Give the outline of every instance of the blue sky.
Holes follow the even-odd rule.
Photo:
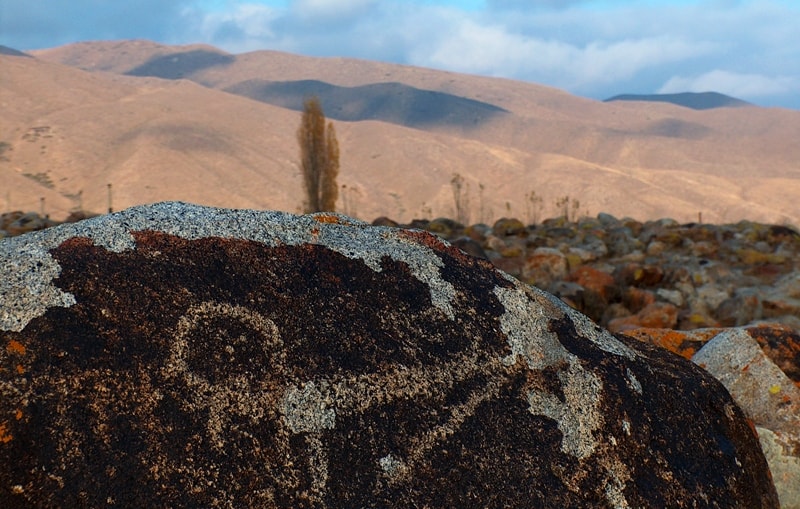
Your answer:
[[[556,87],[598,100],[621,93],[668,93],[686,91],[718,91],[765,106],[800,108],[800,1],[791,0],[229,0],[1,0],[0,5],[0,44],[23,50],[56,46],[81,40],[144,38],[168,44],[208,43],[234,53],[270,49],[317,56],[348,56],[530,81]]]

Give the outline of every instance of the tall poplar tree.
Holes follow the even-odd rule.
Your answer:
[[[335,211],[335,203],[338,197],[338,186],[336,181],[339,171],[339,149],[333,124],[326,121],[319,99],[315,96],[305,100],[301,124],[297,132],[297,136],[300,147],[301,167],[306,197],[305,209],[307,213],[325,211]]]

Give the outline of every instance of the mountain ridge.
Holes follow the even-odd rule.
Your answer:
[[[800,113],[789,110],[753,107],[694,110],[666,103],[617,101],[608,103],[582,98],[542,85],[353,59],[309,57],[269,51],[232,55],[204,45],[173,47],[145,41],[114,41],[98,43],[88,42],[31,52],[34,58],[7,67],[12,78],[0,87],[4,102],[16,105],[0,130],[0,141],[9,143],[0,171],[13,176],[12,193],[21,196],[23,184],[34,186],[26,192],[28,207],[37,207],[40,194],[64,210],[79,205],[73,197],[83,190],[83,206],[105,211],[105,184],[114,183],[115,208],[171,198],[213,205],[299,210],[302,197],[295,136],[300,113],[231,93],[229,88],[246,83],[315,81],[346,90],[397,83],[403,90],[458,98],[505,110],[475,123],[392,123],[380,117],[335,120],[342,154],[341,211],[369,219],[385,214],[403,222],[424,215],[454,215],[452,177],[462,175],[470,198],[473,222],[511,214],[526,219],[538,205],[544,214],[556,213],[555,201],[567,195],[581,202],[582,212],[608,212],[620,217],[695,219],[700,211],[707,221],[753,220],[800,223],[794,203],[800,189],[796,160],[800,160],[800,149],[791,141],[800,137]],[[32,140],[31,128],[51,126],[52,137]],[[147,66],[174,79],[130,75],[133,69],[144,75]],[[45,175],[53,185],[49,189],[26,175]],[[322,103],[333,119],[336,105]],[[544,201],[541,206],[529,200],[533,192]]]

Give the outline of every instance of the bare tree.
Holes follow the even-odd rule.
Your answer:
[[[339,149],[334,128],[332,123],[327,123],[318,97],[311,97],[304,102],[304,109],[300,126],[297,132],[297,136],[300,147],[301,165],[306,199],[305,208],[306,212],[335,211],[335,204],[338,197],[338,186],[336,181],[339,171]]]

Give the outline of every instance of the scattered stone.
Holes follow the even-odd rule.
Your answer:
[[[677,322],[678,310],[674,305],[664,302],[654,302],[647,305],[634,315],[614,319],[609,322],[608,327],[611,332],[622,332],[628,330],[642,328],[675,328]]]
[[[166,203],[143,207],[0,241],[0,500],[12,507],[366,507],[778,507],[778,500],[759,441],[739,408],[713,376],[683,359],[628,337],[615,338],[556,298],[521,283],[424,232],[375,227],[333,214],[303,216]]]
[[[395,221],[385,216],[381,216],[373,220],[371,224],[374,226],[393,227],[399,227],[400,225]]]
[[[25,213],[21,211],[14,211],[0,215],[0,231],[6,232],[7,236],[17,236],[26,233],[45,229],[53,226],[58,223],[46,217],[41,217],[39,214],[32,212]]]
[[[540,288],[545,288],[553,282],[565,278],[568,271],[568,267],[565,255],[557,249],[545,247],[541,247],[534,250],[532,254],[528,256],[523,265],[521,274],[523,281],[531,284],[535,284]]]
[[[501,218],[495,222],[492,229],[495,235],[501,236],[525,235],[527,230],[524,224],[517,219],[511,218]]]
[[[592,313],[592,317],[600,319],[600,325],[608,327],[610,319],[634,315],[653,302],[669,303],[678,309],[676,327],[691,329],[725,326],[749,326],[766,319],[800,329],[800,235],[790,227],[746,222],[725,225],[693,224],[682,225],[670,219],[642,223],[631,219],[617,219],[607,214],[599,214],[597,218],[584,218],[577,222],[571,222],[562,217],[549,219],[540,224],[523,227],[521,221],[504,218],[490,228],[483,225],[477,238],[489,259],[500,269],[542,289],[548,290],[561,281],[577,282],[570,274],[579,269],[591,269],[615,276],[615,288],[606,299],[605,306],[615,308]],[[544,264],[536,255],[536,249],[549,248],[562,253],[568,271],[539,270]],[[632,288],[650,291],[644,301],[634,298],[643,295]],[[626,313],[619,309],[618,304],[634,306]],[[748,249],[760,254],[751,256],[739,256]],[[448,241],[456,238],[443,235]]]

